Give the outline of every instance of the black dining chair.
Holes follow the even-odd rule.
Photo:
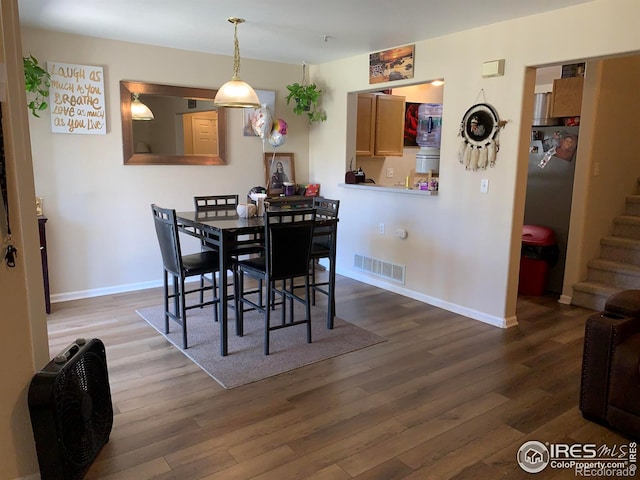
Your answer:
[[[311,344],[311,313],[309,271],[310,252],[316,213],[314,209],[297,209],[295,210],[266,210],[265,215],[265,250],[262,256],[238,261],[239,279],[237,293],[238,303],[243,307],[237,309],[239,334],[243,335],[244,304],[259,311],[264,315],[264,354],[269,356],[270,346],[270,331],[302,324],[307,325],[307,342]],[[264,282],[266,291],[264,303],[260,297],[256,302],[244,289],[244,275]],[[275,306],[275,296],[281,296],[281,322],[271,325],[271,315]],[[305,308],[305,318],[301,320],[294,320],[294,301],[303,304]],[[304,294],[299,296],[294,293],[294,280],[300,277],[304,278]]]
[[[205,275],[210,275],[214,279],[219,270],[219,258],[217,252],[211,251],[203,251],[194,254],[182,255],[178,228],[175,210],[163,208],[153,204],[151,205],[157,237],[163,261],[165,334],[169,332],[169,319],[173,320],[182,327],[183,348],[188,349],[187,332],[187,310],[218,304],[220,300],[215,285],[205,284]],[[200,276],[199,287],[187,289],[185,281],[188,277]],[[187,304],[187,296],[193,293],[200,293],[200,302]],[[203,295],[204,291],[212,291],[212,300],[203,301]],[[168,279],[170,275],[173,280],[173,291],[169,291]],[[169,303],[172,298],[174,307],[170,310]],[[218,309],[214,307],[214,313],[216,320]]]
[[[236,210],[239,200],[239,195],[235,194],[229,194],[227,195],[218,195],[198,196],[194,196],[194,206],[196,211],[213,211]]]
[[[194,196],[194,205],[196,212],[206,212],[207,216],[212,215],[217,217],[222,216],[232,216],[237,214],[236,210],[239,203],[239,195],[235,194]],[[263,253],[263,248],[262,233],[250,237],[244,238],[241,245],[238,245],[228,251],[231,259],[231,268],[234,286],[238,281],[236,263],[241,256]],[[201,245],[202,250],[213,250],[212,246],[203,238]],[[210,281],[215,289],[216,283],[215,276],[211,279],[205,276],[205,280]],[[232,310],[236,308],[235,299],[231,306]],[[261,291],[261,284],[258,289]],[[216,322],[218,317],[216,314]]]
[[[313,206],[316,212],[316,219],[310,256],[311,260],[311,281],[312,305],[316,305],[316,292],[327,295],[327,328],[332,329],[335,315],[335,270],[337,237],[338,215],[340,201],[321,197],[314,197]],[[316,276],[317,262],[322,259],[327,259],[329,263],[329,276],[327,280],[319,282]]]

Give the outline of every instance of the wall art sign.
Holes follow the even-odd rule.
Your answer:
[[[50,96],[49,100],[51,113],[51,133],[90,134],[106,134],[106,113],[104,97],[104,78],[103,67],[71,64],[56,62],[47,62],[47,70],[51,76]]]
[[[413,78],[414,74],[414,55],[415,45],[408,45],[378,52],[370,54],[369,77],[369,84],[375,84],[379,83]]]

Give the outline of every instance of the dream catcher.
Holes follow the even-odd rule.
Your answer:
[[[459,134],[462,138],[458,153],[459,160],[467,170],[476,170],[494,166],[499,148],[498,134],[500,130],[507,122],[500,121],[497,111],[490,105],[486,103],[478,103],[467,110],[461,122]]]

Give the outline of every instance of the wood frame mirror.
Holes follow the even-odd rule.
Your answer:
[[[225,164],[226,117],[224,108],[215,108],[212,103],[217,90],[154,84],[132,81],[120,81],[123,158],[125,165],[218,165]],[[215,142],[208,153],[197,153],[193,146],[195,135],[188,125],[187,115],[208,112],[207,125],[212,128],[210,132]],[[141,101],[146,104],[154,111],[152,104],[154,100],[176,103],[180,105],[173,111],[166,112],[164,108],[156,108],[154,113],[155,119],[150,121],[132,121],[131,110],[133,93],[138,93]],[[152,127],[164,125],[164,131],[154,135],[161,138],[168,144],[163,147],[153,145],[148,139],[140,139],[136,129]]]

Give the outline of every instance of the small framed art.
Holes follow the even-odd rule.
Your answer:
[[[264,153],[264,159],[266,176],[267,194],[271,196],[279,195],[284,192],[284,184],[290,182],[295,184],[294,159],[294,153],[272,152],[274,153]]]

